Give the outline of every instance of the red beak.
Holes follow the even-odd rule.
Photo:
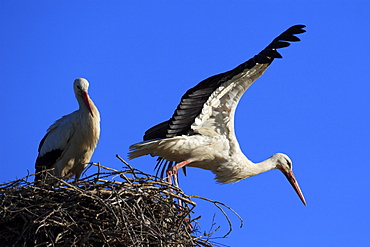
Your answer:
[[[83,100],[85,104],[89,110],[89,111],[93,117],[93,113],[90,105],[89,97],[87,93],[88,92],[83,92],[82,95]]]
[[[306,201],[301,190],[295,177],[293,172],[291,171],[286,171],[282,169],[281,170],[288,180],[298,195],[305,206],[306,206]]]

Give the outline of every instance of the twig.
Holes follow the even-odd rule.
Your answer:
[[[224,238],[230,234],[232,230],[232,224],[230,219],[226,213],[220,205],[224,206],[225,207],[235,214],[239,219],[241,223],[240,225],[240,229],[243,226],[244,222],[242,218],[237,212],[227,205],[221,202],[216,201],[206,198],[194,195],[188,197],[191,198],[197,198],[208,201],[212,203],[223,213],[229,224],[229,231],[223,236]]]

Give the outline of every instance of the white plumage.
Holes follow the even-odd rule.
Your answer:
[[[51,172],[55,175],[67,179],[73,176],[77,180],[91,158],[99,140],[100,130],[100,114],[93,102],[89,97],[88,92],[89,82],[83,78],[79,78],[74,81],[73,87],[75,95],[79,105],[79,109],[68,115],[64,116],[49,127],[46,134],[40,143],[38,150],[39,154],[36,161],[35,167],[37,172],[47,169],[54,168]],[[43,174],[42,173],[35,177],[36,181],[43,179]]]
[[[155,126],[146,131],[143,142],[130,146],[129,159],[149,154],[159,157],[158,165],[168,166],[167,173],[168,178],[177,173],[178,168],[196,167],[212,171],[216,176],[217,181],[221,183],[233,183],[272,169],[278,169],[283,172],[305,205],[305,200],[292,171],[292,162],[286,154],[277,153],[261,163],[253,163],[242,153],[234,132],[234,116],[237,105],[244,92],[262,75],[275,58],[282,58],[276,49],[286,47],[290,45],[287,41],[300,41],[295,35],[305,32],[302,25],[296,25],[288,29],[275,39],[262,52],[230,71],[208,78],[186,92],[171,119]]]

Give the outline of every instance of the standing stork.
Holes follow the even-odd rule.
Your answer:
[[[292,162],[287,155],[278,153],[259,163],[253,163],[242,153],[234,132],[234,120],[235,110],[240,99],[244,93],[266,70],[275,58],[282,58],[277,49],[289,46],[288,41],[301,41],[294,35],[306,32],[303,25],[295,25],[288,29],[276,38],[263,50],[257,55],[230,71],[216,75],[204,80],[194,87],[188,90],[183,96],[171,119],[155,126],[145,132],[144,141],[130,146],[129,159],[149,154],[158,157],[158,169],[163,165],[162,174],[167,165],[167,178],[177,173],[178,169],[186,167],[196,167],[212,171],[216,176],[217,183],[233,183],[252,176],[274,169],[279,169],[286,177],[305,206],[306,202],[292,170]]]
[[[53,175],[67,179],[71,178],[74,174],[76,181],[90,160],[99,140],[100,130],[100,115],[98,110],[88,95],[89,82],[83,78],[79,78],[74,81],[73,87],[75,95],[79,105],[79,109],[68,115],[62,117],[49,127],[46,134],[41,141],[38,150],[39,153],[35,163],[36,173],[46,169],[55,168],[51,172]],[[35,177],[35,181],[43,180],[44,174],[40,173]]]

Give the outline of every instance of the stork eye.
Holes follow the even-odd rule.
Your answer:
[[[79,86],[76,87],[80,90],[81,90],[81,87]]]
[[[292,167],[292,165],[290,161],[286,159],[286,162],[289,168],[291,169]]]

